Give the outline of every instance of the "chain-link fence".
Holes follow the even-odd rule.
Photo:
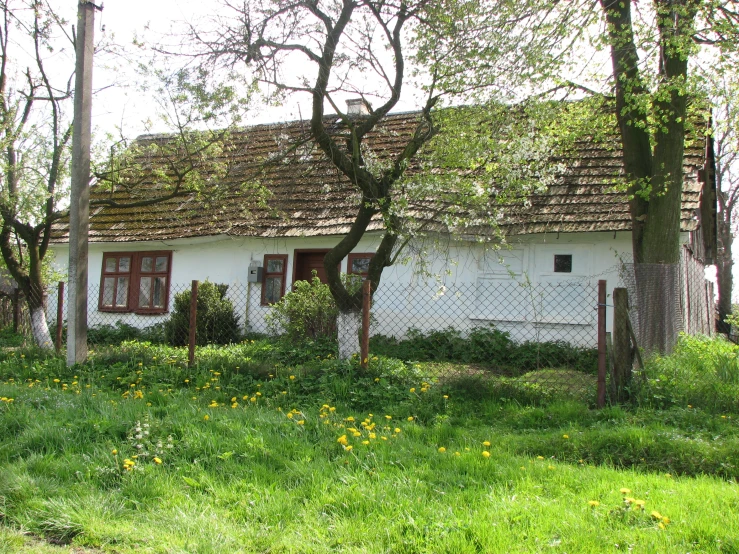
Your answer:
[[[88,341],[91,346],[110,345],[133,339],[184,347],[197,359],[197,346],[230,344],[261,338],[298,348],[301,340],[318,340],[336,356],[361,352],[361,359],[395,358],[421,368],[430,377],[441,381],[489,379],[522,390],[564,393],[593,402],[600,372],[601,390],[625,383],[621,377],[614,378],[613,352],[606,353],[606,325],[613,327],[612,300],[599,301],[598,281],[594,278],[557,278],[541,283],[506,275],[458,283],[417,280],[404,284],[384,282],[374,292],[364,326],[362,313],[338,314],[328,289],[317,282],[293,289],[291,303],[265,304],[261,283],[235,284],[198,283],[195,292],[192,283],[176,283],[158,289],[152,285],[137,291],[110,292],[96,284],[89,286]],[[671,348],[682,331],[693,334],[712,334],[715,324],[712,284],[705,279],[703,265],[685,253],[680,265],[652,267],[623,264],[620,268],[621,285],[628,290],[630,346]],[[57,321],[57,294],[50,293],[46,303],[50,321]],[[599,347],[602,366],[608,365],[609,384],[603,385],[605,369],[599,367]],[[61,319],[66,322],[66,298]],[[605,298],[605,281],[600,292]],[[628,363],[636,362],[633,352]]]
[[[535,391],[546,388],[594,399],[597,368],[597,284],[588,280],[566,279],[544,284],[506,279],[487,279],[472,283],[446,284],[432,283],[396,284],[383,282],[373,295],[368,327],[369,351],[363,355],[372,358],[387,356],[422,365],[431,379],[499,379],[507,385]],[[326,338],[335,345],[336,354],[361,351],[362,313],[338,318],[328,292],[308,291],[298,309],[277,314],[276,307],[263,304],[260,284],[230,285],[199,282],[194,307],[192,302],[193,284],[173,284],[153,303],[151,293],[139,300],[144,310],[131,309],[131,295],[118,299],[109,294],[101,295],[99,285],[89,286],[88,343],[92,346],[115,344],[125,340],[144,340],[176,346],[188,346],[191,340],[190,321],[195,320],[194,345],[227,344],[259,337],[277,337],[292,333],[292,340]],[[47,302],[50,320],[56,319],[57,294],[51,293]]]

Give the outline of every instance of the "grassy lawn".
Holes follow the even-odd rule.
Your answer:
[[[664,386],[657,391],[665,409],[612,407],[597,411],[580,402],[535,395],[536,376],[490,384],[463,367],[459,381],[429,379],[440,367],[376,358],[366,373],[311,352],[298,354],[310,362],[259,357],[271,347],[258,341],[245,343],[237,352],[203,352],[204,363],[190,370],[182,362],[183,351],[130,343],[113,352],[95,354],[89,366],[67,370],[61,360],[18,349],[0,354],[0,552],[273,552],[603,552],[739,552],[739,430],[736,413],[687,405],[680,394],[667,403]],[[670,370],[663,360],[658,370],[666,376]]]

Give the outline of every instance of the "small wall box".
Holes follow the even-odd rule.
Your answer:
[[[249,267],[248,274],[248,282],[258,283],[262,282],[263,268],[259,266],[255,267]]]

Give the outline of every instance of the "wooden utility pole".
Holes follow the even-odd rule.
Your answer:
[[[88,275],[89,193],[91,131],[92,77],[94,46],[94,11],[103,9],[86,0],[80,0],[78,7],[78,22],[76,31],[76,64],[72,153],[68,275],[69,285],[67,353],[67,365],[86,362],[87,356],[87,297]]]

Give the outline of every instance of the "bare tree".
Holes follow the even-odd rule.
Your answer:
[[[16,281],[28,304],[34,337],[39,347],[52,348],[44,310],[43,264],[48,251],[52,224],[61,217],[60,201],[66,193],[71,135],[72,130],[70,116],[66,109],[72,96],[71,75],[54,80],[47,67],[46,55],[54,51],[58,60],[73,51],[71,37],[64,33],[64,22],[45,1],[38,0],[0,1],[0,145],[4,154],[0,166],[0,214],[3,218],[0,233],[0,248],[6,268]]]

